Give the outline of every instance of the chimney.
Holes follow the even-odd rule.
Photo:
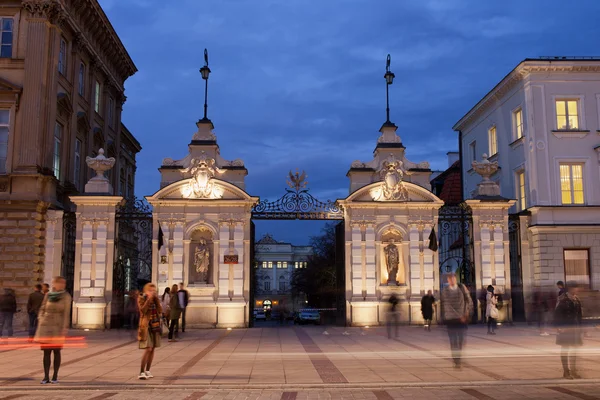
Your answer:
[[[447,152],[448,162],[448,168],[452,166],[455,162],[459,160],[459,152]]]

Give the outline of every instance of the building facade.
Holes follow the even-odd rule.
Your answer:
[[[97,0],[3,0],[0,9],[2,40],[0,52],[0,232],[0,285],[15,288],[19,303],[24,304],[33,284],[47,282],[55,275],[64,274],[70,281],[69,288],[73,289],[74,218],[70,226],[66,218],[75,208],[68,198],[83,192],[83,186],[94,174],[85,164],[86,156],[97,155],[100,148],[104,148],[107,156],[117,159],[117,166],[109,176],[112,186],[132,195],[134,186],[135,156],[141,149],[140,144],[121,122],[125,80],[136,72],[136,68]],[[17,323],[24,320],[24,315],[19,315]]]
[[[271,235],[265,234],[255,245],[255,280],[254,293],[255,309],[261,309],[265,310],[279,306],[290,311],[298,310],[305,305],[305,298],[299,295],[297,298],[292,296],[292,280],[294,272],[307,266],[309,258],[313,253],[312,246],[295,246],[289,243],[276,241]]]
[[[505,77],[454,126],[460,138],[464,199],[472,198],[479,180],[471,165],[485,153],[489,161],[498,163],[498,170],[491,179],[499,184],[502,196],[517,200],[511,209],[514,233],[511,245],[511,270],[514,279],[520,279],[526,302],[535,288],[552,288],[558,280],[575,280],[594,290],[600,288],[600,150],[598,136],[600,132],[600,59],[554,57],[524,60]]]

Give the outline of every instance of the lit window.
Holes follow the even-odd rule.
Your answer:
[[[299,262],[295,262],[294,268],[295,267],[297,270],[299,267]]]
[[[13,31],[13,18],[0,18],[1,29],[0,34],[1,38],[0,45],[0,58],[12,58]]]
[[[77,139],[75,141],[74,168],[74,178],[75,186],[79,191],[80,187],[80,183],[81,177],[80,179],[81,161],[81,154],[82,144],[81,140]]]
[[[63,127],[60,123],[56,122],[55,126],[54,135],[54,148],[53,167],[53,171],[56,178],[60,181],[61,177],[60,173],[61,171],[61,143],[63,131]]]
[[[0,174],[6,174],[7,170],[7,157],[8,151],[9,129],[9,117],[10,113],[9,110],[0,110]]]
[[[282,267],[282,262],[278,261],[280,262],[275,263],[277,264],[277,269],[281,269]]]
[[[476,141],[474,141],[469,144],[469,150],[471,161],[477,161],[476,146]]]
[[[80,96],[85,96],[86,67],[84,63],[82,62],[79,67],[78,86],[78,92]]]
[[[518,203],[519,211],[522,211],[526,209],[526,203],[525,180],[525,172],[520,170],[517,174],[517,180],[516,178],[517,187]]]
[[[584,204],[583,172],[583,164],[560,164],[561,195],[562,200],[562,204]]]
[[[579,129],[578,110],[578,100],[556,100],[556,105],[557,127],[558,130],[574,130]]]
[[[99,114],[100,113],[100,109],[101,93],[100,94],[101,87],[100,83],[97,81],[95,81],[95,91],[94,104],[94,108],[95,112]]]
[[[287,262],[283,262],[283,268],[286,269],[288,268],[288,263]]]
[[[264,261],[262,263],[262,268],[266,269],[267,267],[267,263],[268,262]]]
[[[61,38],[60,43],[59,55],[58,66],[58,70],[62,75],[66,75],[67,65],[66,59],[67,55],[67,46],[66,42],[64,38]]]
[[[489,156],[493,156],[493,155],[497,154],[498,150],[497,140],[496,127],[494,127],[496,126],[492,127],[488,130],[489,146]]]
[[[590,282],[589,253],[588,249],[580,249],[576,250],[563,250],[565,270],[565,281],[575,281],[584,286],[589,288]]]
[[[513,114],[513,123],[515,140],[519,139],[523,137],[523,114],[522,109],[517,109]]]
[[[111,97],[109,97],[108,102],[108,121],[109,127],[113,128],[114,126],[114,99]]]

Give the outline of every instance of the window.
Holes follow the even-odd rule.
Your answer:
[[[94,109],[96,113],[100,113],[100,109],[101,93],[100,95],[101,86],[100,84],[96,79],[95,84],[95,92],[94,105]]]
[[[0,34],[1,38],[0,45],[0,58],[12,58],[13,29],[13,18],[0,18],[1,26],[1,30]]]
[[[286,269],[287,267],[287,262],[283,262],[279,261],[278,263],[277,261],[277,268],[280,269]]]
[[[57,122],[55,123],[54,138],[54,148],[53,167],[53,171],[56,179],[60,180],[61,176],[60,174],[61,170],[61,143],[63,130],[63,126]]]
[[[469,144],[469,155],[471,159],[471,161],[477,161],[476,146],[476,141],[474,141]]]
[[[279,290],[281,291],[285,291],[286,289],[286,282],[284,281],[280,281],[279,284]]]
[[[288,262],[283,262],[283,268],[286,269],[288,268]]]
[[[111,97],[109,97],[108,102],[108,121],[109,127],[114,128],[114,99]]]
[[[60,43],[59,57],[58,64],[58,70],[62,75],[66,75],[67,67],[67,63],[66,59],[67,55],[67,46],[66,42],[64,38],[61,38]]]
[[[518,208],[520,212],[526,209],[526,203],[525,180],[525,172],[526,171],[522,170],[516,173],[516,179],[517,188]]]
[[[273,267],[273,263],[269,261],[270,262],[263,261],[262,263],[262,267],[266,269],[272,269]]]
[[[82,144],[81,140],[76,138],[75,141],[74,167],[74,178],[75,186],[79,191],[80,189],[80,183],[81,177],[80,179],[81,163],[81,154]]]
[[[519,108],[513,112],[513,125],[515,141],[523,137],[523,116],[522,109]]]
[[[270,281],[265,281],[264,284],[264,290],[266,291],[270,291],[271,289]]]
[[[488,130],[489,146],[489,156],[493,156],[493,155],[497,154],[498,150],[496,130],[496,129],[495,125]]]
[[[574,130],[579,129],[578,110],[578,100],[556,100],[556,106],[557,128],[559,130]]]
[[[0,110],[0,174],[6,174],[7,170],[7,158],[8,150],[9,128],[9,122],[10,110]]]
[[[262,268],[266,268],[265,269],[267,268],[267,263],[268,262],[264,261],[262,263]]]
[[[78,87],[78,91],[79,95],[84,96],[85,94],[86,67],[84,63],[82,62],[79,67]]]
[[[583,172],[583,164],[560,164],[561,195],[562,200],[562,204],[584,204]]]
[[[575,281],[586,287],[590,286],[589,249],[572,249],[572,250],[563,250],[565,270],[565,281]]]

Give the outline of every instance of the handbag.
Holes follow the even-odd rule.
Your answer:
[[[496,307],[492,307],[490,310],[489,317],[495,319],[497,319],[499,317],[499,313],[497,308]]]

